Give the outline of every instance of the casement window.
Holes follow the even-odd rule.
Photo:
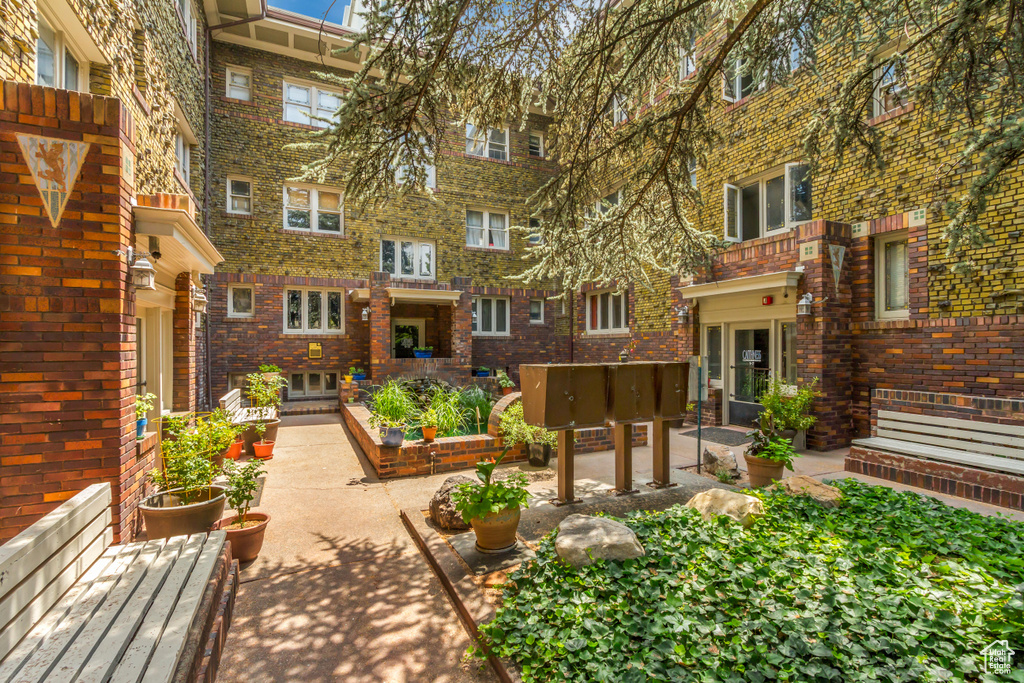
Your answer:
[[[231,284],[228,288],[228,317],[239,318],[250,318],[254,316],[254,289],[253,285]]]
[[[812,51],[805,52],[801,47],[796,37],[791,40],[789,59],[789,67],[790,71],[794,71],[801,67],[814,61],[814,55]],[[799,32],[806,36],[813,36],[812,26],[807,20],[799,27]]]
[[[498,297],[473,297],[472,302],[472,334],[480,336],[508,336],[510,328],[510,303],[508,298]]]
[[[535,218],[530,218],[528,224],[531,231],[528,236],[528,242],[532,245],[538,245],[543,244],[543,236],[540,232],[540,220]]]
[[[620,203],[621,195],[621,190],[616,190],[596,202],[594,207],[595,211],[601,214],[605,214],[612,210],[612,208],[616,206]]]
[[[545,157],[544,135],[540,132],[534,131],[530,131],[529,136],[529,152],[530,156],[539,157]]]
[[[250,101],[252,96],[251,94],[252,86],[252,73],[250,69],[230,66],[226,68],[226,96],[237,100]]]
[[[292,288],[287,288],[284,293],[284,332],[299,334],[340,334],[344,332],[344,292],[339,290],[331,290]]]
[[[697,161],[695,157],[690,157],[688,160],[688,170],[690,181],[691,186],[695,189],[697,188]]]
[[[247,378],[247,373],[228,373],[227,375],[228,389],[242,389],[244,392],[248,385]]]
[[[466,123],[466,154],[500,160],[508,160],[508,129],[490,129],[486,131],[471,124]]]
[[[508,214],[486,210],[479,210],[467,209],[466,214],[466,246],[481,247],[486,247],[505,250],[509,250]]]
[[[627,120],[628,114],[626,107],[626,97],[617,93],[612,95],[610,102],[606,106],[604,112],[607,117],[611,120],[613,126],[617,126]]]
[[[332,396],[337,392],[338,372],[317,372],[300,372],[290,373],[288,393],[290,397]]]
[[[192,9],[191,0],[176,0],[179,17],[182,23],[182,27],[191,53],[195,56],[197,45],[197,21]]]
[[[435,243],[431,241],[396,237],[386,237],[381,239],[380,246],[380,270],[396,277],[435,279]]]
[[[341,95],[337,92],[310,85],[304,85],[284,81],[284,120],[291,122],[326,128],[331,124],[323,119],[331,119],[341,105]]]
[[[809,221],[812,217],[812,189],[808,166],[800,163],[791,163],[745,183],[737,185],[724,184],[724,233],[726,241],[739,242],[754,239]]]
[[[695,37],[691,37],[685,46],[680,45],[679,50],[680,79],[685,79],[696,71],[695,48]]]
[[[251,215],[253,206],[252,185],[251,180],[244,178],[227,176],[227,213],[246,215]]]
[[[176,169],[180,174],[186,185],[188,185],[190,181],[191,147],[184,133],[179,129],[175,134],[174,142],[175,146]]]
[[[531,323],[538,324],[543,324],[545,317],[544,315],[545,303],[544,299],[535,298],[529,300],[529,319]]]
[[[882,59],[883,63],[875,70],[875,87],[873,95],[873,116],[877,117],[895,110],[908,104],[909,98],[905,60],[901,57],[893,58],[891,53]]]
[[[37,31],[36,84],[56,88],[79,91],[86,91],[88,79],[87,73],[88,60],[77,55],[67,43],[65,33],[54,29],[39,13]]]
[[[429,189],[436,189],[436,167],[433,163],[424,163],[423,165],[425,176],[425,187]],[[395,177],[396,183],[400,185],[404,183],[406,178],[409,176],[411,167],[409,164],[400,164],[396,162],[395,167]],[[426,152],[426,145],[425,140],[420,139],[420,143]],[[425,155],[429,157],[431,162],[434,160],[429,153]]]
[[[611,290],[603,290],[587,293],[587,316],[586,325],[588,333],[598,334],[605,333],[616,333],[629,332],[629,312],[628,293]]]
[[[729,102],[735,102],[747,97],[757,90],[763,87],[763,82],[756,81],[752,74],[747,73],[748,69],[744,59],[728,59],[723,79],[723,99]]]
[[[909,267],[908,236],[906,230],[878,236],[875,243],[876,297],[876,314],[878,319],[897,319],[909,317]]]
[[[343,208],[343,198],[340,190],[315,187],[304,185],[285,185],[284,190],[284,228],[291,230],[298,230],[336,234],[342,234],[344,229]]]
[[[710,380],[722,381],[722,346],[723,338],[721,325],[706,327],[705,338],[705,349],[703,354],[708,358],[707,377]]]

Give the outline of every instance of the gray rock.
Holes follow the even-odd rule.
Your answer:
[[[561,559],[576,568],[593,564],[597,559],[614,560],[622,560],[643,556],[645,552],[633,531],[623,524],[610,519],[577,514],[566,517],[559,525],[555,546],[556,552]]]
[[[698,511],[705,520],[710,520],[717,516],[727,516],[741,523],[744,528],[750,527],[756,518],[764,515],[763,503],[755,497],[729,490],[714,488],[697,494],[685,505]]]
[[[716,475],[720,472],[727,472],[732,479],[738,478],[740,474],[735,454],[727,446],[716,445],[712,445],[705,448],[702,458],[702,463],[712,475]]]
[[[792,496],[804,495],[809,497],[824,507],[838,507],[842,500],[842,492],[837,488],[823,483],[806,475],[799,475],[783,479],[767,488],[771,490],[778,489]]]
[[[443,529],[452,530],[465,530],[471,527],[464,522],[460,513],[456,511],[455,504],[451,497],[451,493],[462,483],[474,483],[476,479],[461,475],[454,475],[446,479],[431,499],[429,505],[429,512],[431,520]]]

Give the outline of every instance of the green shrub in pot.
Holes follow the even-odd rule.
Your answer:
[[[551,450],[557,443],[557,433],[544,428],[530,425],[525,422],[523,405],[521,400],[517,400],[510,405],[502,412],[499,423],[499,430],[503,439],[504,447],[503,456],[510,449],[516,446],[525,444],[528,448],[530,464],[537,466],[546,466],[550,460]]]
[[[515,472],[497,481],[493,478],[494,471],[505,455],[505,451],[494,462],[482,461],[476,464],[476,474],[481,483],[463,483],[452,492],[452,498],[464,521],[472,526],[477,538],[477,548],[483,552],[494,552],[509,549],[515,546],[521,508],[528,506],[527,479],[521,472]]]
[[[815,398],[821,396],[821,392],[817,389],[818,378],[814,378],[811,382],[800,385],[791,385],[783,381],[777,375],[772,377],[766,389],[758,399],[764,410],[769,411],[774,417],[776,429],[781,432],[790,430],[794,432],[806,431],[816,423],[817,418],[809,414]]]

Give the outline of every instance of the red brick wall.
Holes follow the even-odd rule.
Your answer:
[[[114,532],[125,537],[133,515],[133,501],[121,501],[121,485],[139,465],[134,434],[133,386],[134,367],[134,295],[128,286],[126,251],[131,242],[131,188],[120,175],[122,144],[133,149],[133,120],[118,100],[4,81],[0,115],[0,223],[0,389],[5,399],[0,405],[0,541],[6,540],[89,484],[104,481],[112,483]],[[15,136],[18,132],[92,143],[59,225],[52,227]]]
[[[192,273],[184,272],[178,275],[175,282],[175,308],[173,314],[173,411],[193,412],[196,408],[196,337],[194,317],[192,305]]]

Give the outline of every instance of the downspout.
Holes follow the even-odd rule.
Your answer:
[[[204,100],[204,206],[203,231],[205,235],[209,236],[212,170],[211,139],[211,60],[212,31],[255,22],[266,18],[268,9],[267,0],[261,0],[260,14],[249,18],[208,26],[204,34],[205,49]],[[212,352],[210,342],[210,332],[211,320],[208,312],[205,327],[206,359],[205,367],[206,373],[208,407],[213,408],[212,375]]]

